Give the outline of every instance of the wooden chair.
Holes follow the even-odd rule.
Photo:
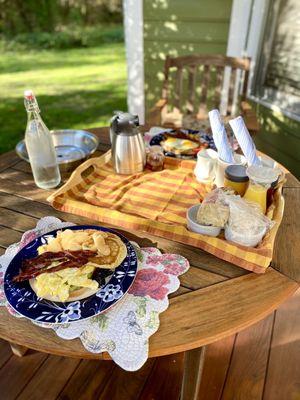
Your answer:
[[[180,127],[195,128],[203,122],[208,124],[208,111],[213,108],[219,108],[226,121],[237,115],[242,115],[251,134],[256,133],[260,128],[254,111],[246,100],[246,96],[250,64],[250,58],[234,58],[221,55],[189,55],[175,58],[167,57],[165,64],[162,97],[150,112],[150,124],[176,128]],[[191,121],[195,121],[194,125]]]

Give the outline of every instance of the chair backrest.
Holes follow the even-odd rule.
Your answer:
[[[250,64],[250,58],[234,58],[221,55],[188,55],[174,58],[168,56],[165,63],[163,91],[162,96],[170,104],[181,112],[197,113],[198,117],[207,115],[208,108],[220,108],[223,115],[234,115],[240,98],[244,100],[246,96]]]

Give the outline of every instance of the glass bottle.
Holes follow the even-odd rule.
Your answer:
[[[26,90],[24,93],[24,102],[28,117],[27,125],[25,135],[25,141],[34,179],[37,186],[43,189],[48,189],[53,188],[59,185],[61,178],[52,137],[48,129],[41,118],[38,104],[32,90]]]

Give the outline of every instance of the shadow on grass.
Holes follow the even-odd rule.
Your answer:
[[[40,107],[42,111],[42,117],[48,128],[53,129],[83,128],[102,126],[107,126],[114,110],[118,109],[123,110],[127,109],[125,89],[123,89],[115,83],[111,85],[107,84],[104,89],[89,91],[75,91],[65,92],[60,95],[47,96],[40,95],[38,99]],[[27,119],[22,98],[15,99],[6,99],[0,106],[0,154],[13,149],[17,142],[23,138],[26,126]]]
[[[100,65],[98,66],[106,65],[119,61],[123,61],[122,57],[125,58],[124,43],[113,43],[109,45],[104,45],[93,48],[74,49],[62,50],[51,50],[23,52],[16,52],[12,51],[6,52],[1,55],[0,66],[0,72],[1,74],[21,72],[26,72],[30,71],[74,67],[79,66]]]

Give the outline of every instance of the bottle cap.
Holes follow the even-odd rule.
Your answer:
[[[246,172],[249,178],[257,183],[259,183],[263,185],[266,184],[270,184],[274,182],[278,179],[279,173],[278,169],[268,167],[264,166],[252,165],[247,168]]]
[[[25,89],[24,94],[25,99],[29,100],[33,100],[34,98],[34,94],[32,90],[26,90]]]
[[[225,177],[229,180],[233,182],[247,182],[249,179],[246,173],[246,167],[241,165],[229,165],[225,170]]]

